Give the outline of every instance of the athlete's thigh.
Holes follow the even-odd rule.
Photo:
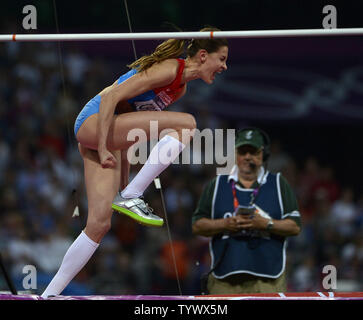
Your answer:
[[[80,150],[84,161],[84,173],[86,190],[88,202],[88,219],[102,220],[110,218],[112,214],[111,205],[114,198],[119,188],[121,167],[121,155],[120,151],[112,151],[117,160],[117,164],[115,168],[102,168],[99,161],[98,151],[93,150],[80,146]]]
[[[159,135],[162,131],[164,136],[166,133],[188,127],[192,121],[192,116],[186,113],[179,112],[157,111],[138,111],[140,112],[129,113],[117,116],[117,117],[110,128],[108,139],[111,149],[120,149],[118,148],[126,149],[136,142],[141,142],[153,139],[161,138]]]
[[[190,114],[180,112],[158,111],[141,111],[137,112],[133,112],[116,115],[113,118],[109,130],[107,140],[107,146],[109,150],[123,150],[127,149],[136,142],[144,140],[149,140],[153,138],[153,134],[158,134],[162,131],[166,132],[167,128],[171,131],[189,127],[193,125],[194,119]],[[85,121],[79,130],[77,136],[78,141],[89,148],[96,150],[98,145],[97,128],[98,114],[94,114]],[[135,142],[135,135],[140,139]]]

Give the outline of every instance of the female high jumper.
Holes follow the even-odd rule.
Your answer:
[[[193,116],[187,113],[166,111],[160,112],[183,96],[187,88],[187,82],[197,79],[201,79],[209,84],[213,83],[216,74],[227,70],[228,44],[226,39],[218,38],[194,39],[189,42],[186,51],[186,59],[179,58],[185,51],[185,40],[171,39],[162,42],[151,55],[143,56],[128,66],[132,69],[103,90],[86,104],[75,121],[75,133],[79,150],[84,162],[85,183],[88,201],[88,216],[85,228],[67,251],[58,271],[42,295],[43,298],[60,294],[85,265],[98,247],[101,240],[111,227],[111,218],[113,210],[123,213],[143,224],[153,226],[162,226],[163,219],[152,213],[152,209],[145,203],[142,197],[145,190],[161,172],[165,170],[177,157],[189,142],[196,127],[196,122]],[[129,184],[129,163],[127,159],[127,150],[136,142],[127,140],[128,131],[137,128],[144,131],[148,140],[150,139],[150,121],[157,121],[159,133],[163,131],[164,135],[151,151],[145,164]],[[220,31],[215,28],[205,28],[199,31]],[[192,135],[182,134],[183,129],[189,129]],[[159,150],[168,150],[168,155],[164,154]]]

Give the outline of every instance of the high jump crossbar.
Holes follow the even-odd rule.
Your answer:
[[[334,29],[301,29],[279,30],[266,30],[244,31],[228,31],[182,32],[159,32],[137,33],[86,33],[64,34],[8,34],[0,35],[0,42],[23,41],[31,42],[34,41],[97,41],[120,40],[154,40],[177,39],[197,39],[220,38],[258,38],[281,37],[300,37],[323,36],[344,36],[363,35],[363,28],[338,28]]]

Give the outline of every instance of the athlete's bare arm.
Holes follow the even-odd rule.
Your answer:
[[[178,61],[175,59],[169,59],[154,65],[147,70],[136,74],[122,83],[108,87],[100,93],[101,97],[101,101],[99,111],[99,116],[97,125],[98,139],[98,150],[100,157],[101,164],[105,167],[114,167],[116,164],[116,160],[112,154],[106,149],[106,142],[109,129],[116,106],[118,102],[130,99],[152,89],[165,86],[171,83],[175,79],[178,68]]]

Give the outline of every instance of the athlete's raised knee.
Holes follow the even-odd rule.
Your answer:
[[[191,132],[192,133],[191,135],[193,136],[195,130],[197,125],[196,122],[195,117],[192,115],[188,113],[182,113],[182,115],[178,117],[177,122],[177,123],[174,128],[177,131],[182,132],[182,130],[186,130]]]
[[[188,129],[192,131],[196,129],[197,125],[196,120],[194,116],[188,113],[186,113],[185,116],[186,120],[185,118],[185,129]]]

